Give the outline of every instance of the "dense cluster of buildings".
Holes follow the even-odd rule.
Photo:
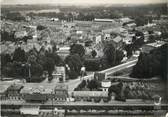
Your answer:
[[[113,44],[115,48],[123,50],[124,45],[130,44],[132,43],[132,39],[135,35],[134,29],[143,32],[144,36],[144,40],[146,43],[149,39],[150,34],[148,33],[151,28],[153,28],[157,27],[156,23],[148,23],[148,24],[144,26],[140,26],[136,27],[134,20],[127,17],[116,19],[96,19],[96,18],[92,21],[83,21],[63,22],[58,20],[60,19],[56,18],[52,18],[49,20],[48,18],[34,17],[36,18],[32,19],[28,22],[16,23],[18,22],[3,21],[1,22],[2,26],[1,30],[5,30],[9,32],[15,31],[15,37],[18,38],[22,38],[26,36],[31,36],[33,37],[26,42],[28,43],[23,43],[25,51],[26,50],[27,51],[34,47],[36,47],[37,50],[46,43],[46,41],[49,46],[53,45],[50,43],[54,42],[57,46],[58,50],[58,55],[59,55],[63,58],[65,58],[68,54],[69,56],[69,46],[73,43],[77,43],[82,45],[85,46],[86,52],[86,56],[91,54],[91,50],[95,50],[97,53],[96,57],[102,57],[103,55],[103,46],[102,42],[112,43]],[[15,46],[12,42],[7,42],[3,43],[0,44],[3,48],[1,52],[5,52],[6,50],[11,51],[13,51]],[[160,31],[155,30],[152,34],[153,35],[158,35],[156,36],[162,35]],[[38,25],[46,27],[46,29],[42,30],[37,30],[37,26],[40,26]],[[88,42],[90,42],[89,46],[86,46]]]
[[[113,41],[115,46],[122,46],[119,43],[123,42],[124,38],[119,35],[120,34],[128,32],[127,28],[126,27],[122,28],[122,24],[132,22],[132,19],[128,18],[122,18],[117,20],[109,19],[96,19],[92,22],[93,21],[83,21],[63,22],[59,21],[58,18],[53,18],[51,19],[55,21],[54,22],[44,18],[39,17],[35,17],[37,18],[31,20],[28,22],[16,23],[18,22],[4,21],[2,23],[2,30],[4,30],[10,32],[15,32],[15,38],[19,38],[21,39],[26,36],[32,36],[32,39],[29,39],[26,45],[29,45],[29,48],[32,48],[32,45],[38,45],[40,46],[42,45],[38,42],[40,41],[44,42],[46,41],[50,43],[51,40],[57,43],[57,45],[62,46],[61,43],[64,46],[68,45],[72,43],[79,43],[84,45],[86,41],[93,41],[92,48],[98,50],[96,51],[100,51],[93,47],[96,47],[102,40],[109,39]],[[37,30],[37,26],[39,26],[40,25],[44,26],[47,28],[41,31]],[[117,33],[117,37],[111,36],[110,34],[113,33]],[[41,39],[39,40],[37,42],[37,39]],[[2,46],[5,45],[6,44],[2,44]],[[37,46],[37,50],[39,47]]]
[[[68,95],[68,88],[67,86],[62,84],[58,84],[52,85],[47,83],[43,83],[40,85],[37,83],[25,83],[27,84],[19,83],[2,83],[1,81],[1,99],[4,100],[24,100],[28,102],[41,102],[43,103],[47,101],[48,100],[65,101],[67,101]]]

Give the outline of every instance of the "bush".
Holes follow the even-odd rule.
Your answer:
[[[78,77],[78,73],[74,71],[71,70],[68,75],[69,75],[69,79],[76,79]]]
[[[101,63],[100,59],[85,59],[84,64],[86,68],[87,71],[95,71],[100,70]]]
[[[37,30],[42,30],[46,29],[46,27],[41,25],[38,25],[37,28]]]

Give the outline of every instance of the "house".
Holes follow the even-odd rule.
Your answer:
[[[152,50],[161,46],[165,44],[167,42],[161,41],[156,41],[158,42],[150,43],[143,45],[141,51],[147,53],[148,53]]]
[[[119,49],[120,48],[123,46],[123,38],[120,36],[119,36],[115,37],[115,38],[111,40],[113,45],[114,45],[114,47]]]
[[[51,21],[59,21],[59,19],[57,18],[51,18]]]
[[[113,19],[99,19],[95,18],[94,21],[95,22],[115,22],[115,20]]]
[[[54,78],[58,78],[61,82],[64,82],[66,79],[66,73],[65,68],[66,67],[62,66],[57,67],[59,66],[55,66],[55,70],[53,72],[53,74],[52,74]]]
[[[11,83],[0,82],[0,94],[1,100],[3,100],[7,98],[7,90],[11,85]]]
[[[118,34],[123,34],[127,33],[127,30],[125,28],[119,27],[114,28],[106,29],[102,30],[102,33],[107,34],[115,33]]]
[[[58,55],[64,60],[70,53],[70,47],[60,47],[58,51],[57,52]]]
[[[57,84],[54,89],[54,100],[61,101],[66,101],[68,97],[68,86],[63,84]]]
[[[119,22],[123,24],[126,23],[132,22],[133,20],[127,17],[123,17],[125,18],[121,18],[120,17]]]
[[[68,88],[67,86],[62,84],[58,84],[52,85],[47,83],[43,83],[40,85],[37,83],[26,83],[20,93],[21,93],[21,94],[26,101],[43,102],[48,101],[46,100],[50,100],[54,99],[52,100],[62,101],[66,101],[66,100],[68,96]]]
[[[75,100],[76,101],[91,101],[100,102],[102,99],[105,103],[108,99],[108,92],[100,91],[74,91],[73,93],[72,91],[72,96]]]
[[[38,115],[38,117],[65,117],[65,111],[66,110],[62,109],[55,108],[50,110],[48,109],[40,109]]]
[[[102,41],[102,37],[103,36],[99,35],[97,36],[96,37],[96,44],[100,43]]]
[[[55,85],[51,85],[44,83],[41,85],[40,85],[37,83],[27,83],[23,86],[25,87],[20,91],[20,93],[23,97],[24,100],[27,101],[39,102],[43,102],[47,100],[47,99],[51,99],[52,98],[51,94],[52,96]]]
[[[103,91],[108,91],[108,89],[111,85],[111,81],[109,80],[105,80],[107,79],[103,80],[101,83],[101,86]]]
[[[38,117],[40,109],[40,106],[38,105],[25,105],[21,106],[19,110],[21,115],[21,116],[28,117]]]
[[[15,32],[15,38],[22,38],[29,35],[27,33],[26,31],[17,31],[19,32]]]
[[[125,28],[130,30],[135,28],[136,26],[136,24],[134,23],[128,23],[124,26]]]

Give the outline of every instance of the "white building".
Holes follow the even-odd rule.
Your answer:
[[[101,82],[102,90],[104,91],[108,91],[108,89],[111,85],[111,81],[109,80],[104,80]]]
[[[59,48],[59,50],[57,52],[57,53],[63,60],[67,57],[65,56],[68,56],[70,52],[70,47],[63,47]]]
[[[51,21],[59,21],[59,19],[57,18],[51,18]]]
[[[97,36],[96,37],[96,44],[100,43],[102,41],[102,37],[103,36],[99,35]]]
[[[123,24],[124,23],[132,22],[133,20],[127,17],[123,18],[121,18],[120,17],[119,22]]]
[[[95,18],[94,21],[97,22],[115,22],[115,20],[113,19],[99,19]]]

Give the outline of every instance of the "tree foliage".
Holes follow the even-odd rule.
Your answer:
[[[87,71],[92,71],[101,70],[101,65],[102,67],[101,63],[102,64],[100,59],[99,58],[89,59],[85,58],[84,63],[85,66]]]
[[[116,50],[113,45],[114,44],[109,44],[104,48],[104,53],[106,61],[107,60],[109,67],[117,65],[120,63],[124,56],[123,52],[119,50]]]
[[[92,57],[95,58],[97,54],[98,53],[94,50],[92,50],[91,53]]]
[[[74,44],[72,45],[71,45],[70,49],[70,53],[73,54],[77,54],[81,57],[83,57],[84,53],[85,55],[85,50],[83,46],[79,44]]]
[[[41,30],[39,31],[46,29],[46,27],[41,25],[38,25],[37,28],[37,30]]]
[[[98,89],[101,85],[99,81],[95,79],[91,79],[93,80],[88,81],[88,85],[87,86],[91,91],[94,90],[98,90]]]
[[[12,32],[8,32],[4,30],[5,31],[1,31],[1,41],[10,41],[15,42],[16,40],[15,39],[15,35],[14,37],[15,33],[14,31]]]
[[[51,77],[56,65],[60,66],[64,65],[63,61],[61,59],[56,53],[52,52],[51,53],[46,51],[39,51],[38,52],[36,48],[33,48],[26,53],[25,52],[24,50],[19,47],[20,48],[16,48],[13,54],[10,55],[8,54],[1,54],[1,59],[3,62],[2,70],[2,74],[5,76],[16,77],[28,78],[28,76],[31,80],[32,81],[38,81],[42,80],[42,76],[44,71],[47,71],[49,75],[49,77]],[[30,74],[29,72],[30,70]],[[31,77],[30,75],[31,73]],[[13,58],[12,56],[13,55]],[[11,59],[12,58],[14,59]]]
[[[26,54],[24,50],[22,49],[20,48],[22,47],[19,47],[15,49],[13,57],[13,61],[22,62],[26,62],[27,61],[26,56]]]
[[[167,44],[164,45],[159,48],[155,49],[151,51],[150,52],[149,54],[145,53],[141,53],[138,59],[138,60],[137,64],[133,67],[132,73],[130,75],[131,77],[140,78],[150,78],[156,76],[161,75],[163,71],[162,67],[166,65],[164,65],[166,62],[166,56],[165,56],[168,50],[167,49]],[[161,63],[163,62],[164,64]]]
[[[17,12],[8,12],[5,14],[5,18],[10,20],[17,21],[25,21],[25,18],[21,13]]]
[[[76,77],[80,74],[80,70],[83,64],[79,55],[77,54],[72,54],[74,55],[70,55],[66,57],[65,61],[66,65],[67,63],[70,68],[69,77],[71,79],[78,78]]]

